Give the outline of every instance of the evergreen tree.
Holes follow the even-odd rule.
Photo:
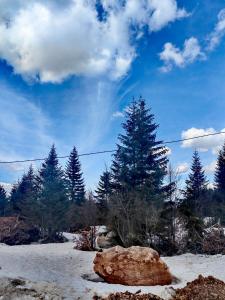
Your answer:
[[[66,168],[66,175],[67,183],[69,198],[74,204],[80,205],[84,202],[85,198],[85,188],[84,184],[83,175],[81,171],[81,166],[76,148],[74,147],[70,155]]]
[[[9,198],[9,213],[13,215],[19,215],[20,213],[20,199],[19,190],[19,186],[21,182],[19,179],[18,182],[14,184],[11,190]]]
[[[198,152],[199,151],[194,151],[193,156],[191,171],[186,182],[186,188],[184,192],[186,206],[195,214],[201,211],[202,207],[202,203],[204,196],[206,192],[208,183],[205,175]]]
[[[220,193],[225,194],[225,142],[222,148],[219,152],[215,174],[215,183],[217,191],[222,192]]]
[[[36,225],[37,219],[36,217],[40,209],[38,201],[38,194],[39,190],[37,178],[34,172],[32,165],[31,165],[27,173],[24,174],[19,185],[17,189],[17,194],[19,198],[18,206],[20,210],[20,215],[26,219],[26,221]]]
[[[35,207],[37,200],[37,183],[35,174],[32,166],[31,165],[28,171],[28,172],[24,174],[20,180],[15,184],[14,185],[11,191],[10,198],[10,209],[11,213],[25,217],[26,215],[29,219],[31,217],[31,213],[35,208]]]
[[[99,207],[101,211],[106,212],[108,206],[109,198],[112,192],[111,173],[106,169],[100,177],[100,179],[98,185],[98,186],[95,192],[98,206]]]
[[[172,167],[169,163],[167,171],[167,197],[166,201],[164,201],[162,209],[159,216],[158,227],[158,233],[162,238],[162,248],[167,248],[167,255],[176,253],[177,249],[176,240],[176,225],[177,217],[178,195],[178,180],[179,182],[178,174]]]
[[[186,248],[187,251],[190,251],[195,253],[200,251],[202,243],[203,235],[203,230],[204,226],[203,222],[201,218],[204,214],[203,211],[205,203],[205,197],[207,193],[207,187],[208,183],[201,162],[198,151],[194,150],[192,161],[191,171],[186,182],[186,187],[184,191],[184,198],[179,207],[179,213],[182,217],[185,222],[185,227],[187,231]]]
[[[145,187],[151,188],[153,194],[158,194],[162,191],[163,185],[163,180],[166,173],[167,159],[166,154],[167,150],[162,144],[162,142],[156,140],[156,131],[158,126],[154,121],[154,116],[146,106],[145,99],[144,101],[141,97],[139,101],[135,101],[131,104],[126,113],[126,120],[123,124],[124,134],[119,134],[119,142],[112,166],[112,171],[114,188],[118,189],[122,187],[134,188]]]
[[[3,186],[1,184],[0,186],[0,216],[5,216],[7,204],[7,199],[6,192]]]
[[[65,181],[64,174],[58,162],[55,146],[53,145],[47,158],[43,164],[39,172],[39,186],[40,184],[39,200],[41,209],[40,220],[39,220],[43,235],[51,240],[55,239],[60,233],[60,232],[66,228],[65,214],[67,209],[67,203],[66,186]]]

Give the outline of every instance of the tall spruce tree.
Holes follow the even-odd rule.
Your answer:
[[[40,209],[38,201],[38,194],[39,190],[38,181],[33,169],[32,165],[31,165],[28,170],[23,176],[19,185],[17,189],[17,194],[19,198],[19,202],[18,204],[20,211],[20,215],[26,219],[26,221],[36,225],[37,219],[36,217]]]
[[[162,145],[162,141],[156,140],[156,131],[158,127],[154,120],[154,116],[148,108],[146,108],[146,104],[144,99],[140,98],[139,101],[133,101],[126,112],[126,120],[122,125],[125,133],[118,136],[119,141],[112,165],[112,172],[114,188],[119,189],[122,187],[127,187],[136,188],[145,186],[149,188],[150,187],[153,193],[151,194],[157,194],[161,192],[163,187],[163,180],[166,173],[167,159],[166,155],[167,149]]]
[[[5,216],[6,212],[7,204],[7,197],[6,192],[3,186],[1,184],[0,187],[0,216]]]
[[[13,185],[10,193],[9,200],[9,213],[13,215],[19,215],[21,210],[20,209],[20,197],[19,188],[21,181],[22,180],[18,180],[18,182],[14,184]]]
[[[35,209],[35,206],[37,202],[37,183],[35,174],[32,166],[31,165],[28,171],[28,172],[24,174],[20,180],[15,184],[14,185],[11,191],[10,198],[10,210],[12,214],[23,216],[21,217],[30,216],[31,211]]]
[[[215,183],[217,191],[218,191],[223,194],[225,194],[225,142],[222,148],[219,152],[215,174]]]
[[[100,179],[98,185],[98,186],[95,192],[96,194],[97,203],[100,210],[105,211],[107,210],[109,199],[112,192],[111,173],[106,169],[100,177]]]
[[[187,231],[186,246],[187,251],[196,252],[200,251],[202,244],[203,235],[203,231],[204,225],[202,219],[205,202],[205,196],[207,191],[207,187],[208,183],[201,162],[198,151],[194,150],[192,161],[191,171],[186,182],[186,187],[183,193],[184,194],[184,198],[179,207],[179,211],[181,215],[185,221],[185,227]]]
[[[75,204],[80,205],[84,202],[85,198],[85,187],[83,177],[83,175],[81,171],[81,166],[76,148],[74,147],[71,153],[66,167],[66,172],[65,170],[66,175],[68,191],[69,199]]]
[[[68,201],[67,202],[66,185],[64,175],[64,173],[59,164],[56,152],[55,146],[53,145],[47,158],[43,164],[39,172],[39,184],[40,186],[39,199],[41,210],[40,220],[40,224],[42,231],[43,236],[51,240],[55,238],[60,234],[62,230],[65,230],[66,226],[65,213],[66,213]]]
[[[186,187],[184,193],[186,206],[191,210],[194,214],[201,211],[203,198],[206,192],[208,183],[201,162],[200,157],[197,150],[195,150],[193,154],[192,162],[191,171],[186,182]]]

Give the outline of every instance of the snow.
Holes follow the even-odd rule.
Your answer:
[[[105,234],[109,231],[105,225],[102,225],[98,226],[94,226],[96,232],[96,236],[97,235]]]
[[[61,244],[54,244],[11,246],[0,244],[0,278],[6,277],[15,278],[21,277],[34,282],[49,282],[55,284],[60,288],[67,299],[91,300],[95,293],[99,295],[106,295],[112,292],[128,290],[134,292],[140,289],[144,292],[150,292],[160,296],[165,299],[168,299],[171,291],[170,287],[176,288],[185,286],[188,281],[192,281],[200,274],[207,276],[212,275],[220,279],[225,281],[225,268],[221,267],[225,264],[225,256],[220,255],[210,256],[188,254],[170,257],[163,257],[163,259],[168,265],[173,275],[178,279],[178,283],[168,286],[142,287],[130,287],[126,286],[109,284],[102,282],[93,282],[99,278],[93,273],[93,260],[95,256],[95,252],[85,252],[74,250],[72,241]],[[87,280],[87,278],[91,279],[94,281]]]
[[[72,242],[76,239],[79,239],[80,235],[80,234],[71,233],[67,232],[63,232],[62,234],[64,238],[65,237],[68,241]]]
[[[214,217],[204,217],[203,219],[204,225],[208,226],[212,226],[214,224],[218,224],[218,222],[216,222]]]

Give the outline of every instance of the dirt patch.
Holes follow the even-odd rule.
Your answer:
[[[122,293],[118,292],[118,293],[111,294],[105,298],[100,297],[96,296],[93,297],[93,300],[164,300],[159,297],[155,295],[148,293],[150,294],[140,294],[141,291],[138,291],[138,292],[134,294],[129,292]]]
[[[47,283],[35,283],[28,281],[27,281],[20,279],[15,279],[1,278],[0,281],[0,299],[3,300],[19,300],[17,299],[24,300],[60,300],[64,299],[64,298],[57,287],[51,284]]]
[[[174,290],[174,294],[170,300],[225,300],[225,283],[222,281],[213,277],[214,276],[203,277],[201,274],[197,279],[193,281],[188,283],[184,288]],[[122,293],[118,292],[105,297],[94,296],[92,300],[164,300],[156,295],[150,294],[141,294],[141,290],[136,293],[132,293],[128,292]]]
[[[175,290],[175,294],[172,299],[173,300],[225,300],[225,283],[222,281],[217,279],[212,276],[204,277],[201,274],[197,279],[191,282],[187,283],[187,284],[184,288]]]

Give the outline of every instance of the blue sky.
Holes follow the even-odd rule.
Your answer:
[[[225,59],[224,55],[225,37],[225,2],[220,0],[183,1],[167,0],[129,0],[125,1],[117,0],[69,0],[63,1],[45,0],[0,0],[0,135],[0,160],[29,159],[46,156],[51,145],[55,143],[59,155],[67,155],[75,144],[79,153],[114,149],[123,119],[123,111],[133,98],[144,97],[154,113],[159,124],[158,137],[164,140],[170,140],[221,131],[225,128]],[[177,144],[170,145],[171,151],[169,158],[185,179],[190,164],[193,149],[199,149],[208,176],[212,180],[217,152],[224,140],[224,135]],[[87,187],[93,188],[97,184],[100,174],[106,165],[110,166],[111,154],[81,158],[82,166]],[[13,183],[28,168],[27,163],[26,164],[0,165],[0,182]]]

